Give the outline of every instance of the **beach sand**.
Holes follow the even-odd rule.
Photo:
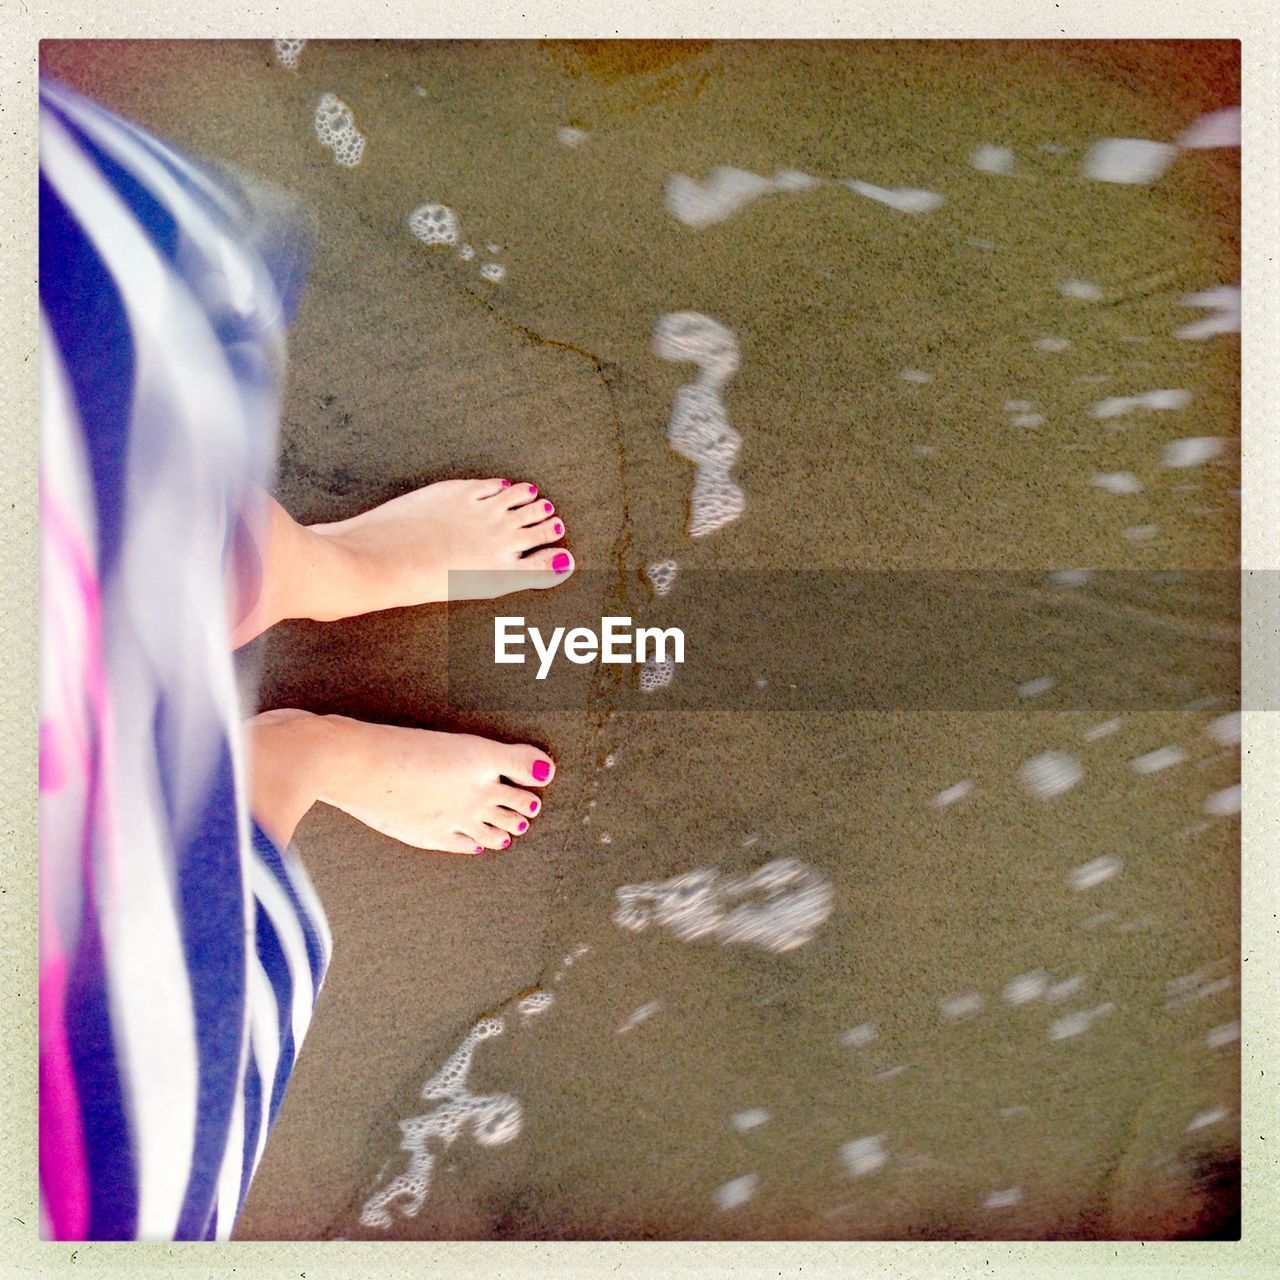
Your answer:
[[[309,42],[291,71],[265,42],[44,43],[45,70],[184,147],[265,177],[300,197],[317,218],[317,258],[291,348],[277,495],[303,522],[336,519],[434,478],[495,474],[533,481],[556,502],[581,571],[575,609],[644,600],[637,570],[670,557],[681,567],[663,616],[698,610],[697,573],[814,570],[1223,570],[1207,619],[1228,661],[1238,540],[1239,339],[1171,336],[1201,315],[1183,297],[1239,278],[1239,150],[1185,151],[1153,185],[1096,182],[1080,172],[1088,147],[1107,137],[1170,141],[1203,112],[1239,102],[1238,45],[1067,43],[654,44]],[[458,705],[449,695],[444,614],[418,609],[324,625],[283,624],[256,646],[262,707],[292,706],[539,743],[560,765],[535,830],[505,853],[467,860],[410,851],[319,805],[295,839],[330,916],[336,952],[315,1020],[237,1233],[240,1238],[1161,1238],[1231,1232],[1238,1216],[1239,821],[1204,806],[1239,779],[1237,752],[1205,729],[1235,705],[1200,668],[1172,669],[1165,704],[1127,709],[1104,737],[1105,710],[1075,710],[1069,687],[1015,707],[724,709],[640,711],[602,676],[551,708]],[[730,876],[796,858],[830,886],[830,913],[811,940],[784,953],[616,925],[617,889],[705,867]],[[743,516],[704,539],[685,535],[693,469],[664,440],[673,394],[694,372],[650,350],[657,318],[686,309],[711,316],[736,334],[742,364],[722,394],[743,445],[734,474],[748,498]],[[384,1229],[361,1222],[361,1207],[407,1167],[399,1123],[434,1109],[419,1093],[483,1015],[502,1016],[504,1032],[476,1045],[467,1088],[517,1098],[523,1123],[511,1141],[439,1143],[425,1202]],[[700,230],[671,216],[663,194],[674,173],[701,180],[717,165],[822,178],[815,189],[773,193]],[[323,92],[347,102],[368,144],[358,166],[342,168],[317,141],[311,119]],[[426,200],[454,208],[474,260],[415,240],[406,220]],[[1076,757],[1084,776],[1061,796],[1032,795],[1019,769],[1049,750]],[[1187,408],[1092,417],[1097,401],[1159,389],[1191,391]],[[946,195],[933,212],[907,213],[838,185],[845,179]],[[1224,438],[1221,458],[1196,468],[1161,468],[1163,446],[1183,437]],[[1118,635],[1130,626],[1131,604],[1100,590],[1096,608]],[[553,591],[511,609],[546,627],[564,606]],[[983,172],[970,162],[981,145],[1011,149],[1012,173]],[[900,627],[870,666],[909,658],[910,630]],[[1131,761],[1172,744],[1185,758],[1143,773]],[[1136,474],[1141,494],[1108,493],[1092,476]],[[526,1018],[516,1003],[535,988],[555,994],[550,1008]],[[457,625],[487,627],[490,606],[467,606]],[[457,675],[481,690],[496,674],[480,663]],[[1095,301],[1062,294],[1072,279],[1098,285]],[[741,1132],[733,1116],[755,1109],[769,1118]],[[488,260],[508,269],[497,285],[479,275]],[[760,680],[774,670],[761,635]]]

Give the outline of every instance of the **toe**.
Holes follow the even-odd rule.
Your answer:
[[[575,562],[571,553],[559,547],[543,547],[524,556],[520,562],[522,568],[540,571],[537,576],[531,575],[527,586],[533,589],[544,589],[558,585],[571,575],[575,567]]]
[[[512,809],[504,807],[505,797],[493,806],[486,815],[486,820],[488,824],[504,832],[509,843],[510,838],[521,834],[528,829],[528,821]]]
[[[537,500],[538,490],[536,485],[522,482],[511,486],[506,492],[508,507],[513,510],[526,507]],[[534,509],[540,511],[540,506]]]
[[[548,518],[521,529],[519,547],[524,552],[551,545],[564,536],[564,526],[561,520],[554,518]]]
[[[510,846],[512,838],[506,831],[489,823],[483,823],[479,833],[479,839],[485,848],[496,851],[504,849]]]
[[[478,843],[476,836],[460,832],[454,832],[446,843],[443,851],[447,852],[473,856],[483,851],[482,847]]]
[[[531,793],[510,786],[501,803],[511,811],[515,821],[516,834],[525,834],[520,825],[521,821],[526,823],[541,812],[542,805],[541,798]]]
[[[508,760],[503,775],[518,787],[545,786],[555,775],[556,768],[554,761],[545,753],[531,746],[522,745],[509,748]],[[504,799],[500,803],[509,804],[510,799]]]
[[[509,479],[501,478],[492,478],[476,482],[479,499],[484,500],[490,499],[506,493],[511,489],[512,483]]]
[[[512,518],[518,525],[528,526],[546,519],[552,515],[555,510],[554,503],[540,497],[534,500],[513,509],[511,513]]]

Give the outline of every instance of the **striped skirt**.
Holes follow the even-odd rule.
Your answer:
[[[41,85],[39,138],[40,306],[39,1168],[43,1235],[60,1239],[223,1239],[230,1235],[282,1099],[326,969],[331,942],[324,914],[295,853],[274,846],[250,817],[236,682],[229,646],[228,566],[252,563],[254,494],[271,479],[286,331],[306,268],[308,239],[280,199],[251,181],[213,173],[131,124],[53,83]]]

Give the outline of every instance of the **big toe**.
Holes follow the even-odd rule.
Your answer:
[[[517,786],[534,786],[541,787],[547,785],[555,775],[556,767],[554,761],[545,753],[531,746],[524,745],[511,747],[504,775]]]
[[[572,554],[562,547],[551,546],[536,550],[523,557],[521,561],[522,568],[537,571],[537,576],[530,579],[528,585],[535,589],[544,589],[556,586],[565,581],[575,571],[576,563]]]

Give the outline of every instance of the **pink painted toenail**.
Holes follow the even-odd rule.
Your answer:
[[[553,505],[549,502],[544,502],[544,510],[547,514],[551,513],[553,509]]]
[[[534,779],[539,782],[544,782],[550,777],[551,767],[547,761],[541,760],[536,760],[533,765],[531,771]]]
[[[562,574],[568,572],[571,562],[569,555],[566,553],[559,553],[553,558],[552,565],[552,570],[558,574]]]
[[[509,838],[503,841],[501,848],[505,849],[509,847],[511,843],[511,839]]]
[[[554,526],[554,531],[557,536],[563,535],[563,525],[558,521]]]
[[[528,823],[523,820],[521,820],[518,825],[518,831],[523,832],[527,829]]]
[[[531,496],[536,496],[538,491],[536,485],[529,484],[529,488]]]
[[[474,851],[476,854],[480,854],[484,851],[482,846],[476,846]]]
[[[536,814],[540,806],[538,800],[534,800],[530,802],[529,812],[532,814]]]
[[[510,479],[503,479],[499,482],[502,487],[510,487],[511,483]]]

